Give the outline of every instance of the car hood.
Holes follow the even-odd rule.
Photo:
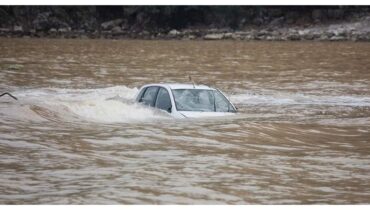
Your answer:
[[[211,117],[217,117],[226,116],[235,115],[235,113],[227,112],[204,112],[186,111],[179,111],[179,113],[180,113],[187,118],[194,118]]]

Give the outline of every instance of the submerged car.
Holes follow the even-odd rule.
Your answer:
[[[232,115],[236,113],[236,108],[225,96],[222,92],[217,89],[209,87],[205,85],[183,84],[169,84],[161,83],[159,84],[149,84],[142,87],[141,88],[136,98],[136,102],[155,108],[163,110],[169,113],[176,118],[193,118],[204,117],[221,116]]]

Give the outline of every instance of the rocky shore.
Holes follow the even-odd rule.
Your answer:
[[[221,27],[213,24],[198,26],[191,26],[178,28],[164,27],[148,27],[142,24],[138,26],[137,22],[145,22],[140,17],[136,17],[135,21],[130,23],[126,18],[117,18],[105,21],[92,20],[93,24],[84,24],[83,26],[71,27],[67,22],[57,18],[53,13],[49,12],[38,13],[36,17],[30,22],[14,21],[10,24],[2,24],[0,28],[0,37],[39,38],[58,38],[73,39],[77,38],[84,39],[133,39],[156,40],[248,40],[285,41],[312,40],[323,41],[370,41],[370,15],[365,12],[355,18],[353,15],[349,18],[343,18],[342,10],[336,9],[331,15],[335,18],[323,20],[323,13],[318,10],[313,10],[308,16],[294,17],[282,14],[273,16],[262,16],[262,19],[257,16],[253,19],[249,21],[243,19],[238,21],[239,26],[234,28],[225,26]]]

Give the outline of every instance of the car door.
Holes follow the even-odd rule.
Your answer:
[[[155,106],[155,107],[171,113],[172,109],[172,106],[170,97],[169,93],[166,89],[161,87],[158,92],[156,101]]]
[[[159,87],[158,87],[152,86],[154,87],[147,87],[142,97],[142,98],[138,101],[146,105],[150,105],[148,106],[154,107],[155,102]]]

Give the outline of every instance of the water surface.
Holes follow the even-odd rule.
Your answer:
[[[313,204],[349,204],[370,203],[370,43],[292,42],[180,41],[64,40],[30,39],[0,39],[0,92],[10,91],[20,100],[16,101],[6,96],[0,98],[0,204]],[[239,109],[239,113],[233,117],[177,120],[164,113],[134,104],[133,99],[142,84],[157,82],[188,82],[188,74],[199,84],[207,84],[222,89]]]

